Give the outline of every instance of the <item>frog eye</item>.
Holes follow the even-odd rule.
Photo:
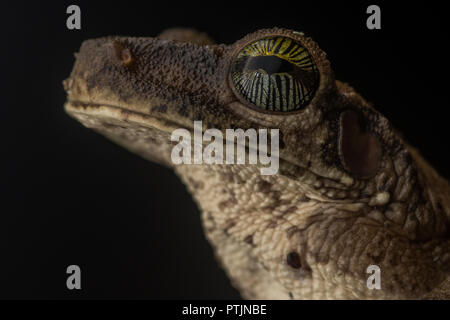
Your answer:
[[[230,68],[230,78],[236,92],[247,102],[266,111],[284,112],[297,111],[307,106],[314,96],[319,83],[319,72],[312,57],[305,47],[298,42],[290,38],[281,36],[274,36],[257,40],[244,47],[237,55]]]

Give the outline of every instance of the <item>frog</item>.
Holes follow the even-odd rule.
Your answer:
[[[255,31],[230,44],[217,44],[206,34],[190,28],[171,28],[154,37],[108,36],[84,41],[77,53],[71,74],[63,83],[67,96],[65,111],[77,121],[143,158],[170,168],[180,177],[200,209],[203,229],[218,262],[244,299],[446,299],[450,296],[449,274],[450,268],[450,185],[375,107],[361,96],[348,84],[336,79],[328,57],[311,38],[298,31],[275,27]],[[279,133],[279,169],[275,174],[263,175],[260,170],[261,164],[173,163],[172,155],[175,142],[170,138],[173,131],[181,128],[192,134],[195,121],[201,121],[201,129],[214,128],[224,133],[229,128],[254,129],[277,129]],[[378,271],[378,285],[370,285],[375,279],[369,270]]]

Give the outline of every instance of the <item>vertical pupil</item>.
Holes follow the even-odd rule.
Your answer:
[[[289,72],[293,71],[294,67],[291,63],[287,61],[276,56],[256,56],[254,57],[249,57],[246,62],[244,69],[250,71],[259,70],[257,69],[262,69],[270,75],[276,73],[280,73]]]
[[[240,51],[231,66],[230,77],[236,94],[251,105],[256,106],[268,111],[281,112],[287,112],[299,110],[307,106],[314,96],[319,83],[319,73],[310,53],[299,42],[289,38],[276,36],[261,39],[249,44]]]

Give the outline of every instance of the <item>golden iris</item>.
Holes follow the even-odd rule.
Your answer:
[[[316,65],[310,53],[298,42],[290,38],[279,36],[274,36],[260,39],[249,44],[240,51],[231,66],[231,79],[236,89],[245,100],[265,110],[281,112],[297,111],[305,107],[313,98],[319,83],[319,73]]]

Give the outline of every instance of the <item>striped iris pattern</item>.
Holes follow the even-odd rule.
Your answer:
[[[231,67],[231,79],[236,89],[244,99],[256,106],[268,111],[285,112],[296,111],[306,107],[313,98],[319,83],[319,72],[310,53],[298,42],[287,37],[275,36],[257,40],[244,47],[237,55]]]

